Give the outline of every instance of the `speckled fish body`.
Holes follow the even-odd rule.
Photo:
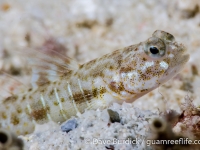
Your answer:
[[[163,31],[155,31],[151,37],[145,41],[138,44],[129,46],[119,50],[117,50],[100,58],[95,59],[78,67],[75,70],[67,69],[63,72],[54,80],[47,78],[51,73],[44,69],[42,73],[36,70],[37,77],[33,80],[38,81],[45,80],[45,82],[33,82],[37,86],[28,90],[25,93],[9,97],[0,105],[0,128],[11,130],[19,135],[27,134],[33,132],[36,123],[41,124],[45,123],[51,120],[57,122],[62,122],[79,113],[82,113],[86,110],[90,109],[105,108],[114,102],[121,103],[124,101],[128,102],[132,102],[138,98],[156,88],[171,78],[178,73],[189,59],[189,55],[185,54],[186,48],[181,44],[177,43],[172,35]],[[56,60],[47,60],[46,64],[50,63],[53,64],[53,69],[58,71],[63,69],[63,63],[71,63],[67,60],[60,62]]]

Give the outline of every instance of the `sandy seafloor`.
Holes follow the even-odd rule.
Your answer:
[[[103,149],[109,148],[110,144],[87,144],[85,139],[113,139],[114,137],[120,139],[125,139],[129,136],[141,139],[145,139],[148,134],[148,119],[153,117],[158,110],[163,111],[167,108],[181,112],[180,104],[184,102],[186,94],[193,98],[193,102],[196,107],[200,106],[200,78],[199,74],[200,66],[200,14],[198,9],[200,9],[200,0],[175,0],[171,1],[159,0],[126,0],[122,1],[118,0],[55,0],[42,1],[40,0],[0,0],[0,69],[14,76],[14,78],[25,84],[29,84],[31,74],[27,64],[21,59],[24,55],[18,55],[14,52],[28,46],[31,48],[38,47],[44,47],[46,42],[53,39],[58,42],[64,45],[67,55],[73,58],[80,63],[84,63],[88,61],[120,48],[143,41],[150,37],[154,31],[158,29],[166,31],[174,35],[177,41],[181,41],[187,47],[190,54],[190,60],[182,71],[174,78],[155,90],[137,100],[132,104],[128,104],[124,103],[122,106],[115,104],[110,107],[118,112],[121,118],[125,123],[123,125],[119,123],[113,123],[108,127],[109,118],[106,110],[94,110],[88,111],[80,116],[76,116],[79,124],[77,128],[67,134],[60,131],[60,125],[49,123],[42,127],[38,126],[36,133],[22,137],[25,141],[25,149],[36,150],[59,150],[70,149],[74,150]],[[17,84],[9,77],[1,74],[0,83],[2,96],[9,95],[4,91],[16,92],[20,92]],[[144,144],[114,144],[115,150],[136,149],[152,149]],[[182,131],[176,128],[176,132]]]

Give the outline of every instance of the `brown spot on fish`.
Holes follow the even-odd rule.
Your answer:
[[[53,102],[55,106],[58,106],[60,104],[56,101]]]
[[[118,66],[119,67],[120,67],[122,63],[122,60],[120,59],[117,60]]]
[[[152,74],[153,72],[151,68],[150,67],[146,69],[145,74]]]
[[[5,103],[11,103],[15,102],[18,98],[19,97],[15,95],[13,96],[8,97],[2,102]]]
[[[105,93],[106,93],[106,88],[105,87],[101,87],[99,90],[99,94],[101,94],[101,95]]]
[[[32,95],[29,95],[29,99],[32,99],[33,98]]]
[[[114,67],[111,65],[109,67],[110,70],[113,70]]]
[[[140,74],[140,79],[141,79],[145,81],[150,79],[150,77],[149,77],[145,74]]]
[[[92,69],[90,73],[91,77],[95,77],[93,78],[100,77],[104,77],[104,75],[103,70],[99,70],[101,69],[97,67],[97,68],[93,70]]]
[[[20,113],[18,114],[22,113],[22,108],[18,106],[17,109],[17,113]]]
[[[52,89],[49,93],[50,97],[51,96],[54,94],[54,90]]]
[[[148,91],[148,89],[143,89],[139,92],[143,92]]]
[[[18,125],[20,121],[18,117],[17,117],[15,113],[12,113],[11,116],[11,123],[14,125]]]
[[[168,58],[164,59],[163,60],[168,64],[170,64],[170,59]]]
[[[48,75],[49,74],[44,75],[43,73],[41,76],[40,74],[38,81],[35,83],[39,86],[43,86],[45,84],[51,83],[50,82],[47,77]]]
[[[123,67],[120,69],[120,73],[127,73],[132,71],[134,69],[130,67]]]
[[[109,85],[109,88],[116,93],[120,94],[120,92],[124,90],[124,86],[122,82],[121,81],[118,85],[116,82],[112,81]]]
[[[99,89],[95,88],[93,90],[92,88],[92,93],[94,97],[98,97],[98,90]]]
[[[89,102],[93,97],[93,96],[90,90],[87,90],[83,89],[83,92],[85,97]]]
[[[5,112],[4,113],[3,111],[1,115],[3,119],[7,119],[7,116]]]
[[[84,69],[89,70],[92,68],[96,61],[97,60],[92,60],[87,63],[83,65]]]
[[[104,55],[108,58],[106,59],[110,59],[111,57],[111,59],[119,57],[120,53],[120,51],[118,50],[116,50],[110,54]]]
[[[30,132],[26,131],[24,133],[25,135],[29,133]]]
[[[42,120],[47,119],[47,113],[48,113],[50,109],[47,105],[47,107],[38,109],[34,109],[31,113],[30,116],[31,116],[33,120],[38,121]]]
[[[83,64],[79,66],[79,69],[82,69],[84,65],[85,64]]]
[[[60,99],[60,100],[62,103],[66,101],[65,100],[62,96]]]
[[[118,93],[118,88],[116,84],[117,83],[113,81],[111,82],[110,82],[109,86],[110,90],[115,91],[113,92]]]
[[[143,57],[142,60],[144,61],[148,60],[147,59]]]
[[[74,93],[73,96],[74,101],[79,104],[86,101],[85,100],[85,99],[82,93]]]
[[[133,49],[134,51],[135,45],[130,45],[132,46],[129,46],[125,48],[124,47],[124,52],[122,53],[126,54],[129,54]]]

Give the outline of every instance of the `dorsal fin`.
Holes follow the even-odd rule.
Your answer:
[[[65,74],[66,74],[72,70],[76,70],[79,68],[79,64],[77,62],[70,58],[60,53],[53,49],[48,49],[48,51],[39,49],[33,49],[27,48],[25,53],[29,54],[28,55],[28,62],[30,65],[32,69],[32,79],[31,81],[33,88],[37,88],[39,86],[37,85],[42,85],[47,83],[50,81],[54,81],[58,79],[59,77],[64,75]]]

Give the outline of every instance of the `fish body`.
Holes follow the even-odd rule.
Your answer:
[[[6,98],[0,105],[0,128],[11,130],[19,135],[29,134],[29,133],[33,132],[36,124],[42,124],[52,120],[55,122],[63,122],[71,117],[90,109],[105,108],[114,102],[121,103],[125,101],[127,102],[131,102],[151,91],[170,79],[178,73],[189,59],[189,55],[185,54],[186,48],[181,44],[177,43],[172,35],[167,32],[156,30],[150,38],[145,41],[138,44],[132,45],[105,55],[82,65],[77,66],[76,69],[71,69],[68,64],[72,63],[67,59],[65,59],[60,56],[56,61],[49,58],[44,60],[43,67],[39,72],[36,68],[33,78],[34,83],[32,88],[28,89],[26,92]],[[52,78],[49,75],[54,74]],[[64,67],[66,70],[62,71]]]

